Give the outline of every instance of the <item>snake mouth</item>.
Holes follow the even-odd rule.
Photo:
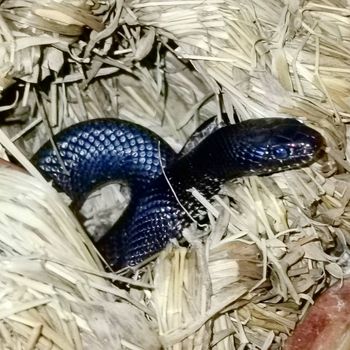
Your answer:
[[[314,162],[320,160],[325,154],[325,147],[326,149],[325,143],[322,143],[315,149],[314,154],[310,161],[310,162]]]
[[[306,167],[316,162],[322,158],[324,156],[325,152],[325,148],[323,145],[319,145],[318,147],[311,150],[308,156],[304,158],[300,158],[300,160],[295,162],[293,162],[289,165],[288,165],[284,167],[282,166],[277,170],[281,171],[289,169],[297,169],[302,167]]]

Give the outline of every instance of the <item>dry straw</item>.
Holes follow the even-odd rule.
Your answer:
[[[349,68],[350,34],[350,8],[346,1],[211,0],[111,1],[2,1],[0,5],[0,67],[1,111],[0,155],[11,154],[32,176],[2,165],[0,169],[0,244],[2,264],[0,270],[0,345],[5,349],[153,349],[163,347],[169,349],[280,349],[298,320],[303,316],[317,294],[347,274],[346,259],[349,254],[349,233],[350,165],[346,160],[346,125],[350,116],[350,72]],[[126,275],[105,272],[91,242],[67,207],[65,199],[44,182],[28,160],[43,142],[67,125],[97,117],[120,117],[150,128],[163,137],[178,151],[201,121],[215,114],[220,117],[223,109],[233,121],[234,109],[241,120],[260,117],[295,116],[320,131],[327,141],[327,155],[311,168],[263,177],[243,178],[226,184],[219,195],[210,202],[193,188],[192,195],[207,208],[210,224],[201,231],[192,226],[183,233],[192,248],[181,248],[174,242],[155,260]],[[95,235],[115,221],[127,202],[128,195],[123,187],[113,186],[94,193],[84,208],[87,229]]]

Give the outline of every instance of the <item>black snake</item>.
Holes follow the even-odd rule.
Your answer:
[[[96,245],[104,257],[112,267],[118,268],[137,264],[165,247],[171,238],[178,238],[185,227],[198,218],[201,206],[188,190],[194,187],[208,199],[218,192],[225,181],[242,176],[266,174],[309,165],[317,159],[322,149],[323,139],[320,134],[313,129],[294,119],[286,118],[265,118],[245,121],[234,125],[226,125],[214,131],[191,150],[184,154],[177,155],[167,143],[158,136],[145,128],[129,122],[113,119],[97,119],[80,123],[66,129],[55,136],[55,143],[64,164],[64,169],[50,143],[45,144],[33,158],[34,163],[48,179],[52,179],[55,185],[64,191],[76,202],[82,202],[95,187],[113,181],[126,181],[131,191],[131,201],[122,216],[112,228]]]

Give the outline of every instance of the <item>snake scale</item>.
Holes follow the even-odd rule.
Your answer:
[[[239,177],[253,175],[265,175],[285,170],[309,165],[319,157],[324,141],[321,135],[315,130],[292,118],[264,118],[249,120],[219,128],[203,139],[197,146],[185,153],[176,154],[164,140],[152,132],[138,125],[117,119],[95,119],[76,124],[58,133],[54,139],[61,158],[60,162],[54,149],[49,142],[42,146],[33,158],[34,163],[47,179],[53,180],[54,185],[68,194],[74,202],[82,202],[94,188],[112,181],[126,181],[131,190],[131,200],[123,215],[96,245],[108,263],[115,269],[137,264],[164,248],[170,239],[180,237],[183,229],[199,217],[202,207],[188,190],[194,187],[208,199],[217,193],[224,182]]]

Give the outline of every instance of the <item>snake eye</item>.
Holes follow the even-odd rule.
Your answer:
[[[272,150],[273,154],[273,155],[276,159],[283,160],[287,158],[288,158],[289,154],[289,150],[287,148],[283,147],[278,147]]]

